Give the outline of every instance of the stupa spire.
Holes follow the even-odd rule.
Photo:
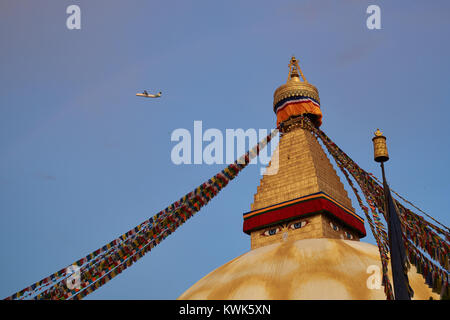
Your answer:
[[[304,124],[301,116],[310,118],[317,127],[321,124],[322,116],[317,88],[308,82],[299,66],[297,59],[293,55],[289,64],[289,73],[287,82],[275,90],[274,97],[274,110],[277,115],[277,123],[281,129],[281,139],[267,170],[271,174],[263,175],[251,206],[251,211],[244,214],[244,232],[251,235],[251,245],[252,249],[281,241],[318,238],[330,238],[358,240],[365,236],[364,221],[355,212],[348,194],[324,151],[317,140],[308,129],[304,129]]]

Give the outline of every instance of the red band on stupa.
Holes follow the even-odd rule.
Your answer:
[[[302,197],[284,202],[264,208],[252,211],[244,214],[244,220],[243,231],[248,234],[255,230],[299,217],[320,213],[330,214],[347,226],[355,230],[360,237],[365,237],[366,233],[364,225],[364,220],[351,210],[347,208],[323,192],[319,192],[308,196]]]

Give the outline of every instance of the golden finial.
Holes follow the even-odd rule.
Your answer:
[[[303,74],[298,62],[300,62],[293,55],[290,60],[289,67],[289,72],[287,82],[279,87],[274,93],[274,100],[273,104],[275,109],[276,104],[285,99],[292,97],[303,96],[312,98],[320,104],[320,101],[318,91],[316,87],[308,82]],[[301,77],[303,81],[300,80],[300,76]]]
[[[374,133],[376,137],[382,136],[383,134],[378,128],[377,131]]]
[[[300,74],[304,82],[307,82],[306,78],[304,76],[300,67],[299,68],[298,60],[294,57],[296,56],[292,56],[292,57],[289,64],[289,68],[288,81],[293,80],[298,80]]]
[[[384,162],[389,160],[388,149],[387,151],[386,137],[382,135],[384,134],[378,129],[377,130],[374,134],[376,136],[372,138],[374,149],[374,160],[377,162]]]

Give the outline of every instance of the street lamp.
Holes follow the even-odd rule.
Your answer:
[[[386,138],[378,128],[375,133],[375,137],[372,138],[374,149],[374,160],[380,163],[382,171],[384,196],[385,200],[385,215],[388,226],[388,238],[390,253],[390,258],[393,281],[395,300],[410,300],[411,298],[412,291],[410,287],[405,267],[406,259],[405,250],[403,242],[402,231],[401,224],[397,207],[391,195],[385,176],[384,162],[388,161],[389,157],[386,142]]]

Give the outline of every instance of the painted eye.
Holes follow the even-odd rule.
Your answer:
[[[335,231],[339,231],[339,227],[333,223],[331,221],[330,224],[331,228]]]
[[[276,234],[281,231],[281,228],[279,227],[274,227],[276,228],[269,229],[265,231],[262,235],[267,236],[271,236]]]
[[[345,234],[346,238],[351,240],[352,238],[353,240],[353,235],[347,232],[345,232]]]
[[[290,225],[290,229],[298,229],[303,227],[309,222],[305,221],[298,221],[300,222],[293,223]]]

